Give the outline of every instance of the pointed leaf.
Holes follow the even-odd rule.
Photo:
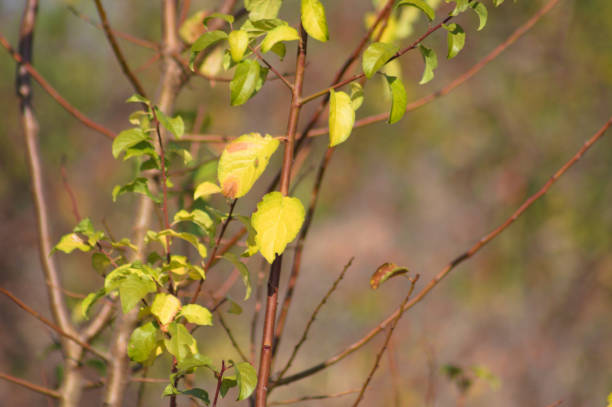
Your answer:
[[[128,345],[127,354],[133,361],[141,363],[148,361],[162,339],[161,333],[158,329],[152,322],[149,322],[137,328],[132,333]]]
[[[249,363],[245,362],[241,362],[234,366],[236,373],[236,378],[239,390],[238,401],[243,400],[249,397],[254,390],[256,386],[257,382],[257,373],[254,367]]]
[[[370,280],[370,284],[373,289],[376,289],[383,283],[387,280],[393,277],[404,274],[409,272],[408,268],[399,267],[393,263],[385,263],[378,268],[372,276]]]
[[[363,71],[368,79],[370,78],[396,54],[399,49],[399,47],[395,45],[387,43],[378,42],[370,45],[363,54],[362,65]]]
[[[179,299],[174,296],[170,294],[162,293],[158,293],[155,298],[151,306],[151,313],[157,317],[159,321],[162,325],[166,325],[172,321],[178,312],[181,307],[181,303]]]
[[[354,111],[356,111],[360,108],[363,103],[364,99],[364,93],[363,88],[359,82],[351,82],[350,87],[351,85],[351,92],[350,96],[351,100],[351,105]]]
[[[242,30],[234,30],[229,35],[228,40],[230,47],[230,52],[232,59],[236,62],[240,62],[243,58],[248,47],[249,41],[249,37],[247,32]]]
[[[191,355],[176,365],[179,371],[180,372],[184,372],[191,371],[196,368],[205,366],[212,367],[212,360],[207,356],[197,353],[192,355]]]
[[[249,12],[249,19],[255,21],[265,19],[272,19],[276,18],[280,9],[283,0],[248,0],[244,2],[246,8]]]
[[[126,313],[132,309],[148,294],[156,291],[156,284],[149,278],[147,278],[138,274],[129,274],[119,285],[119,294],[123,312]]]
[[[251,98],[256,92],[258,86],[261,82],[260,74],[261,70],[259,63],[253,60],[248,59],[241,62],[237,66],[232,80],[230,83],[230,102],[232,106],[238,106],[243,104]]]
[[[471,0],[446,0],[447,3],[451,2],[455,2],[456,4],[454,10],[449,14],[452,16],[456,16],[460,13],[465,11],[469,6],[469,4]]]
[[[424,0],[401,0],[396,7],[405,6],[412,6],[417,8],[424,12],[429,19],[431,21],[435,19],[435,12],[433,8]]]
[[[402,82],[399,78],[393,76],[389,76],[385,75],[386,81],[389,86],[391,92],[392,100],[392,104],[390,114],[388,121],[391,125],[392,124],[400,120],[404,115],[406,111],[407,103],[407,97],[406,93],[405,88]]]
[[[419,48],[425,64],[425,67],[422,78],[419,84],[424,84],[432,80],[434,76],[434,71],[437,67],[438,64],[436,52],[428,48],[421,44],[420,43]]]
[[[306,32],[312,37],[321,42],[325,42],[329,39],[329,35],[324,6],[322,4],[319,0],[301,0],[301,21]]]
[[[331,89],[330,94],[329,127],[330,142],[328,146],[333,147],[347,140],[351,133],[355,120],[355,111],[353,110],[352,103],[350,96],[343,92],[336,92]]]
[[[112,154],[114,158],[118,158],[121,152],[128,148],[133,146],[141,142],[149,139],[148,135],[140,128],[134,128],[122,131],[113,141],[112,146]]]
[[[298,32],[294,28],[287,25],[281,25],[269,31],[262,43],[261,48],[264,53],[266,53],[272,49],[274,45],[282,41],[295,41],[299,40],[299,36]]]
[[[200,198],[200,197],[205,199],[209,197],[210,195],[215,194],[221,192],[221,187],[209,181],[206,181],[199,184],[196,188],[194,192],[194,200]]]
[[[86,298],[82,300],[81,307],[81,315],[85,320],[89,319],[89,312],[91,308],[98,300],[106,295],[106,289],[102,288],[95,292],[88,294]]]
[[[485,26],[487,22],[488,15],[488,11],[486,7],[483,3],[479,2],[473,2],[470,7],[474,10],[477,15],[479,19],[479,25],[477,29],[478,31],[482,30]]]
[[[504,1],[505,0],[493,0],[493,3],[494,7],[497,7],[501,5]]]
[[[209,405],[210,403],[209,394],[204,389],[198,388],[191,388],[191,389],[180,391],[180,394],[190,396],[201,400],[204,404]]]
[[[217,18],[223,20],[227,23],[231,25],[234,21],[235,20],[234,16],[228,14],[218,13],[213,13],[203,19],[203,24],[206,26],[210,20],[217,19]]]
[[[65,235],[60,239],[59,243],[55,246],[51,252],[51,254],[56,251],[61,251],[65,253],[70,254],[73,250],[77,249],[84,252],[91,250],[91,246],[88,245],[78,234],[74,233],[69,234]]]
[[[230,198],[238,198],[245,195],[264,171],[272,155],[278,147],[279,141],[269,135],[263,137],[257,133],[251,133],[239,137],[226,145],[219,161],[218,170],[218,178],[224,195]]]
[[[246,288],[246,291],[244,299],[246,301],[250,296],[252,288],[251,286],[250,277],[249,271],[244,263],[240,261],[239,257],[233,253],[229,252],[225,254],[222,257],[229,261],[237,268],[241,275],[244,284]]]
[[[160,110],[156,107],[154,108],[156,116],[163,127],[174,135],[179,139],[183,136],[185,127],[184,128],[184,123],[181,117],[177,116],[173,118],[166,115]]]
[[[179,211],[175,214],[174,219],[173,225],[177,223],[182,222],[189,221],[194,223],[200,227],[204,230],[208,230],[212,227],[214,223],[209,214],[199,209],[196,209],[191,212],[184,210]]]
[[[450,59],[456,56],[461,50],[465,44],[465,33],[461,26],[455,23],[448,25],[444,25],[444,27],[447,31],[448,51],[447,58]]]
[[[175,356],[179,364],[186,360],[188,358],[198,353],[197,344],[195,339],[189,332],[183,324],[173,322],[168,325],[168,329],[167,331],[170,336],[170,339],[164,339],[164,343],[168,352]]]
[[[181,310],[180,315],[186,318],[188,322],[193,323],[199,325],[212,325],[212,315],[210,311],[204,307],[197,304],[188,304],[183,306]]]
[[[303,223],[305,214],[304,208],[301,202],[296,198],[283,196],[280,192],[273,192],[265,195],[262,200],[257,206],[257,211],[253,213],[251,222],[257,233],[256,237],[256,241],[260,251],[269,263],[273,262],[277,254],[282,254],[288,243],[295,239]]]

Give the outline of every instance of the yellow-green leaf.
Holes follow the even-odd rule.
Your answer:
[[[400,120],[404,115],[406,111],[407,103],[407,98],[405,88],[400,78],[392,76],[385,75],[386,81],[389,86],[391,92],[392,100],[392,104],[390,114],[388,121],[391,125],[392,124]]]
[[[228,37],[228,41],[230,46],[230,53],[234,61],[238,62],[242,60],[248,47],[249,42],[249,38],[248,33],[242,30],[235,30],[230,33]]]
[[[156,294],[156,296],[151,306],[151,313],[157,317],[159,321],[162,325],[166,325],[172,321],[178,312],[181,307],[181,303],[178,298],[170,294],[162,293]]]
[[[355,120],[355,111],[353,110],[351,97],[347,94],[343,92],[336,92],[331,89],[330,94],[329,127],[330,147],[335,146],[347,140],[351,133]]]
[[[248,398],[255,389],[257,382],[257,372],[251,364],[247,362],[242,362],[235,365],[236,376],[239,392],[237,400],[239,401]]]
[[[364,93],[363,88],[359,82],[351,82],[350,87],[351,85],[351,92],[350,96],[351,100],[351,105],[354,111],[356,111],[360,108],[363,103],[364,99]]]
[[[250,296],[252,288],[250,280],[250,275],[247,267],[239,258],[236,254],[229,252],[222,257],[231,262],[237,269],[241,275],[244,284],[246,289],[244,300],[246,301]]]
[[[180,315],[186,318],[188,322],[193,323],[199,325],[212,325],[212,315],[210,311],[204,307],[197,304],[188,304],[183,306],[181,310]]]
[[[447,31],[448,51],[447,58],[450,59],[456,56],[463,48],[465,44],[465,33],[461,26],[454,23],[449,25],[444,25],[444,27]]]
[[[178,363],[183,363],[188,358],[198,353],[197,344],[196,340],[189,332],[183,324],[173,322],[169,324],[167,331],[171,338],[164,339],[164,343],[168,352],[169,352],[176,357]]]
[[[239,63],[236,68],[233,79],[230,83],[230,102],[232,106],[238,106],[247,102],[258,90],[262,86],[261,67],[258,62],[254,60],[246,59]]]
[[[312,37],[322,42],[326,42],[329,38],[329,35],[324,6],[322,4],[319,0],[301,0],[301,21],[306,32]]]
[[[268,32],[262,43],[261,48],[264,53],[269,51],[278,43],[282,41],[294,41],[299,40],[299,36],[298,32],[294,28],[287,25],[280,25]]]
[[[434,76],[434,71],[438,64],[437,56],[434,50],[426,47],[420,43],[419,48],[425,64],[425,67],[422,78],[419,84],[424,84],[432,80]]]
[[[363,54],[362,63],[363,71],[367,78],[370,78],[395,55],[399,48],[398,46],[388,43],[378,42],[370,45]]]
[[[194,200],[201,197],[205,199],[209,196],[221,192],[221,187],[216,184],[209,181],[206,181],[199,184],[196,188],[194,192]]]
[[[296,198],[283,196],[280,192],[272,192],[265,195],[258,205],[255,213],[253,213],[251,222],[256,232],[256,243],[261,253],[269,263],[273,262],[277,254],[282,254],[288,243],[295,239],[304,221],[305,211],[301,202]]]
[[[426,1],[422,0],[403,0],[398,3],[396,7],[405,6],[411,6],[415,7],[419,9],[425,13],[429,19],[431,21],[435,19],[435,11]]]
[[[273,19],[277,17],[279,11],[282,4],[282,0],[245,0],[245,6],[249,13],[249,19],[255,21],[265,19]]]
[[[128,345],[127,354],[133,361],[141,363],[148,361],[151,357],[152,353],[156,350],[161,339],[161,333],[152,322],[149,322],[139,327],[132,332]]]
[[[119,135],[113,140],[112,147],[112,154],[114,158],[118,158],[121,152],[141,142],[149,139],[148,135],[140,128],[133,128],[120,132]]]
[[[269,135],[263,137],[257,133],[251,133],[239,137],[226,145],[219,161],[218,170],[218,178],[224,195],[230,198],[238,198],[245,195],[264,171],[272,155],[278,147],[279,141]]]
[[[488,15],[488,11],[486,7],[483,3],[479,2],[473,2],[470,7],[474,10],[477,15],[479,19],[479,25],[477,29],[478,31],[482,30],[485,26],[487,21]]]
[[[68,254],[77,249],[84,252],[91,250],[91,246],[90,246],[79,237],[79,235],[75,233],[72,233],[65,235],[61,238],[59,243],[54,247],[51,253],[58,250]]]

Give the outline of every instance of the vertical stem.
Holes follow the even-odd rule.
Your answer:
[[[278,297],[278,289],[282,264],[282,255],[276,257],[271,267],[269,280],[263,331],[258,379],[255,397],[257,407],[266,407],[267,389],[272,363],[272,347],[274,339],[275,322]],[[296,66],[296,76],[292,91],[292,98],[288,124],[288,129],[280,180],[280,192],[284,195],[288,194],[289,190],[293,160],[295,140],[301,107],[300,101],[305,70],[307,46],[307,36],[302,26],[300,26],[300,39],[298,47]]]

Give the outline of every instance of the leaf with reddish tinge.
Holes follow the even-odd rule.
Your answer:
[[[394,277],[408,273],[410,271],[404,267],[400,267],[393,263],[385,263],[380,266],[372,276],[370,280],[370,284],[373,289],[377,289],[380,285],[389,279]]]

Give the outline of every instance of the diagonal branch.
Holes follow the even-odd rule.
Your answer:
[[[285,385],[309,376],[337,363],[366,344],[386,327],[401,312],[409,310],[424,298],[458,265],[472,257],[483,247],[504,231],[553,186],[597,141],[601,139],[606,132],[612,125],[612,116],[589,140],[587,140],[575,155],[570,158],[548,181],[540,190],[526,200],[505,222],[488,234],[483,237],[468,250],[454,259],[446,266],[411,300],[401,308],[397,310],[364,336],[337,354],[320,363],[274,383],[273,386]]]
[[[19,378],[0,372],[0,378],[36,392],[53,398],[58,399],[62,396],[60,394],[58,391],[41,386],[35,384],[20,378]]]

